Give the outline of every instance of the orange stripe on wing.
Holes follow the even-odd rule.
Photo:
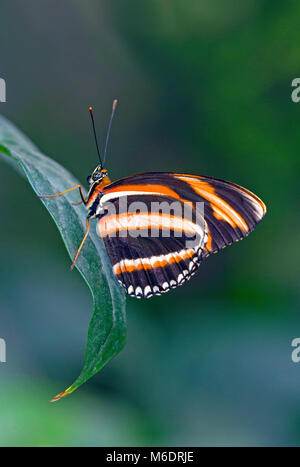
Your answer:
[[[146,194],[153,194],[166,196],[174,198],[179,200],[182,202],[186,203],[192,207],[193,203],[190,201],[183,198],[175,191],[165,185],[159,184],[130,184],[126,185],[123,185],[116,187],[109,188],[109,185],[104,191],[105,195],[109,193],[128,192],[130,195],[130,192],[140,192]]]
[[[187,259],[189,259],[195,255],[195,252],[192,250],[187,250],[184,254],[178,255],[176,252],[167,260],[162,257],[161,259],[157,259],[152,265],[150,261],[151,257],[149,259],[143,258],[142,262],[138,264],[133,264],[133,260],[122,260],[122,262],[118,263],[113,266],[114,272],[117,275],[128,272],[138,271],[144,269],[149,269],[161,267],[162,268],[169,264],[178,263]]]
[[[176,176],[177,179],[184,181],[189,184],[194,191],[209,202],[214,214],[215,218],[226,222],[234,228],[239,228],[245,232],[249,230],[248,225],[238,212],[233,209],[230,205],[219,196],[217,194],[214,187],[207,182],[192,177],[182,176]]]
[[[212,250],[212,242],[213,240],[211,235],[208,231],[207,233],[207,241],[205,245],[205,250],[210,251]]]

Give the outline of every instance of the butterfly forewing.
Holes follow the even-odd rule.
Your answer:
[[[212,178],[183,174],[159,173],[146,173],[122,179],[105,187],[99,203],[99,218],[97,228],[98,232],[103,238],[116,277],[130,295],[138,297],[147,297],[160,294],[180,285],[194,274],[203,258],[248,235],[263,217],[266,211],[265,205],[256,195],[245,189],[232,183]]]

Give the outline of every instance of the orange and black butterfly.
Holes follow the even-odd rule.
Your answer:
[[[233,183],[209,177],[187,174],[151,172],[135,175],[111,182],[104,166],[108,139],[117,101],[113,102],[113,108],[106,140],[103,164],[100,156],[92,109],[90,111],[97,150],[100,158],[100,163],[88,178],[90,188],[86,198],[83,195],[80,184],[56,195],[48,195],[47,197],[60,196],[76,188],[80,191],[81,198],[87,209],[87,231],[72,264],[73,268],[89,231],[89,219],[97,219],[97,232],[103,239],[116,278],[130,296],[141,298],[146,298],[166,292],[184,283],[197,271],[203,259],[212,253],[216,253],[226,246],[245,238],[263,218],[266,212],[265,204],[254,194],[246,189]],[[183,213],[189,212],[188,219]]]

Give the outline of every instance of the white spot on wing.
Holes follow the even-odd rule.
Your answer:
[[[184,278],[182,274],[179,274],[177,280],[178,284],[180,284],[183,280]]]

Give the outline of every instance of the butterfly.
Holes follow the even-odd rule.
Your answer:
[[[103,163],[101,159],[95,127],[93,109],[89,107],[96,146],[100,162],[87,180],[90,187],[86,199],[79,184],[58,194],[41,196],[46,197],[60,196],[78,188],[81,198],[87,209],[86,232],[71,266],[72,270],[89,232],[89,219],[97,219],[97,232],[102,238],[116,278],[130,296],[138,298],[147,298],[164,293],[186,282],[198,269],[203,259],[227,246],[248,236],[262,219],[266,212],[266,207],[262,200],[250,191],[231,182],[205,176],[166,172],[142,173],[111,182],[104,167],[111,125],[117,103],[114,99],[106,140]]]

